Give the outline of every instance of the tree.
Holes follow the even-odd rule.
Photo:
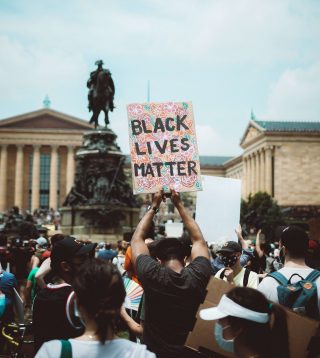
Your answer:
[[[259,192],[253,195],[250,194],[247,201],[242,200],[241,205],[241,210],[240,221],[243,228],[247,231],[253,228],[257,230],[261,229],[264,234],[265,234],[267,241],[274,241],[277,227],[285,224],[283,215],[281,209],[277,203],[270,195],[265,192]]]

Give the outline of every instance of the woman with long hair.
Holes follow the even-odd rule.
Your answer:
[[[200,317],[205,320],[218,320],[215,324],[215,339],[220,348],[225,351],[235,353],[238,358],[289,358],[288,343],[288,335],[285,311],[278,305],[271,304],[262,293],[254,289],[245,287],[235,287],[222,297],[217,307],[200,310]]]
[[[115,321],[119,316],[121,307],[124,301],[126,295],[121,275],[118,271],[112,264],[99,259],[93,259],[88,261],[81,267],[73,285],[76,296],[76,310],[85,327],[85,332],[79,337],[65,341],[54,340],[44,343],[38,352],[35,358],[59,358],[63,353],[65,357],[87,358],[110,357],[151,358],[155,358],[155,355],[147,350],[146,346],[137,344],[124,339],[117,338],[115,335]],[[48,324],[54,324],[54,322],[48,322]]]

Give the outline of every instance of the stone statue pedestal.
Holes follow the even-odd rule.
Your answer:
[[[69,207],[64,207],[60,210],[63,219],[61,229],[64,234],[78,237],[82,239],[90,238],[93,241],[99,242],[102,241],[115,241],[123,239],[123,234],[129,232],[133,232],[139,220],[139,214],[140,210],[136,208],[118,208],[124,215],[123,219],[120,219],[117,225],[109,227],[97,226],[89,220],[87,218],[97,212],[103,210],[103,206],[95,205],[97,206],[80,206],[73,209]]]
[[[80,236],[83,235],[89,236],[100,235],[105,235],[105,240],[114,238],[121,239],[124,232],[133,231],[139,220],[139,214],[138,203],[132,193],[132,190],[123,168],[125,158],[116,142],[117,135],[110,129],[105,128],[103,129],[93,130],[85,133],[83,139],[83,144],[76,153],[76,165],[75,182],[62,207],[60,210],[62,215],[61,226],[63,233]]]

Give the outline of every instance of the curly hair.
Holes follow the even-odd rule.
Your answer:
[[[124,301],[126,294],[121,275],[117,269],[112,264],[100,259],[94,258],[81,267],[74,281],[73,285],[77,298],[78,303],[85,309],[88,315],[96,321],[98,327],[96,333],[99,338],[99,340],[103,345],[106,340],[109,327],[114,331],[115,327],[115,321],[119,315],[120,309]]]

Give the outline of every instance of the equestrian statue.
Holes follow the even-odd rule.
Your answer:
[[[101,111],[105,112],[105,125],[107,126],[109,123],[108,111],[113,111],[114,107],[113,99],[114,101],[115,88],[114,83],[111,76],[111,72],[107,69],[103,69],[103,60],[99,60],[94,63],[99,67],[96,70],[90,73],[90,77],[86,84],[89,89],[88,96],[89,106],[88,104],[89,112],[93,111],[93,113],[89,123],[94,125],[96,129],[98,126],[98,118]]]

